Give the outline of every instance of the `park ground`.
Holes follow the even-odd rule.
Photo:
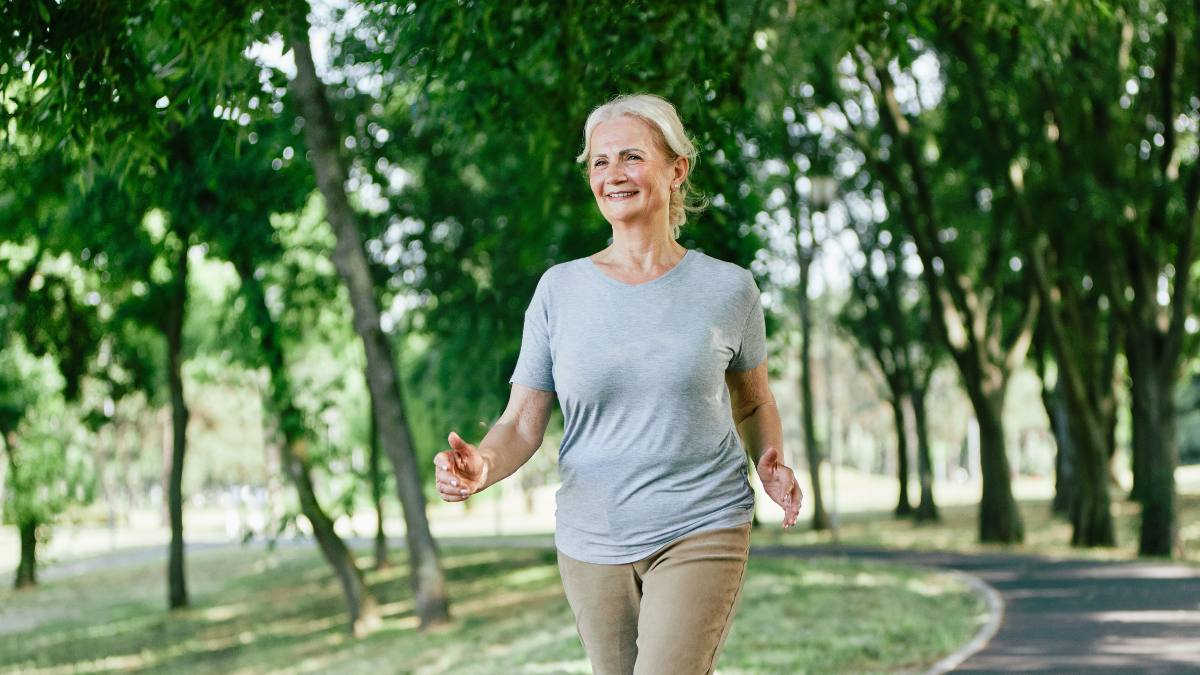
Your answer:
[[[0,671],[46,673],[139,671],[199,673],[276,672],[457,672],[569,673],[589,672],[559,582],[549,539],[514,494],[493,503],[483,502],[466,514],[445,504],[430,508],[435,530],[441,531],[455,618],[450,625],[429,631],[416,630],[402,552],[395,546],[393,566],[367,575],[385,616],[382,629],[366,639],[349,638],[338,588],[312,545],[302,541],[283,541],[274,549],[256,541],[244,546],[223,541],[216,514],[195,513],[197,537],[188,559],[193,607],[173,614],[166,612],[162,550],[151,526],[110,531],[82,526],[58,531],[75,550],[59,542],[49,550],[41,587],[28,592],[0,591]],[[719,667],[722,673],[876,672],[918,671],[969,641],[986,618],[985,602],[960,579],[926,568],[829,557],[798,559],[754,557],[737,620]],[[1020,548],[976,544],[974,506],[944,499],[940,524],[919,526],[893,519],[880,505],[889,499],[884,482],[871,490],[870,477],[840,476],[849,494],[870,495],[839,518],[838,543],[974,553],[1008,550],[1060,558],[1130,559],[1136,556],[1136,507],[1120,501],[1114,505],[1120,545],[1115,549],[1083,550],[1068,547],[1070,525],[1051,516],[1043,485],[1017,483],[1028,536]],[[1200,555],[1200,471],[1190,466],[1179,470],[1180,512],[1186,562],[1195,565]],[[754,546],[829,544],[832,535],[800,528],[786,533],[770,525],[754,535]],[[359,560],[367,567],[371,561],[364,541]],[[769,506],[761,514],[769,523],[773,518]]]
[[[282,545],[273,550],[254,544],[203,547],[188,556],[193,607],[173,613],[165,611],[165,580],[161,558],[104,564],[96,558],[90,571],[49,580],[35,591],[0,591],[0,671],[43,674],[85,672],[252,673],[588,673],[589,669],[564,598],[552,550],[515,547],[474,548],[446,547],[444,562],[455,616],[450,625],[418,631],[402,556],[390,569],[369,572],[368,581],[382,604],[383,628],[363,640],[349,637],[341,597],[327,567],[310,546]],[[925,568],[831,559],[798,560],[754,558],[751,564],[738,617],[719,666],[721,673],[883,672],[921,669],[968,641],[987,617],[985,602],[959,578]]]

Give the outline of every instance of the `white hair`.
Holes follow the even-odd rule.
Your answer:
[[[619,96],[593,110],[587,118],[584,129],[584,143],[582,151],[576,158],[576,162],[586,162],[590,156],[591,148],[590,142],[592,133],[600,123],[623,115],[641,119],[657,132],[658,139],[670,162],[682,156],[688,160],[688,174],[676,192],[671,192],[668,223],[672,228],[672,237],[678,239],[681,226],[685,224],[688,212],[699,212],[706,206],[706,199],[691,195],[690,173],[698,158],[696,147],[686,133],[674,106],[662,97],[650,94],[633,94]]]

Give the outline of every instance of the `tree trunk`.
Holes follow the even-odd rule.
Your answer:
[[[1096,443],[1103,437],[1100,429],[1093,428],[1085,431],[1085,424],[1071,424],[1072,465],[1075,478],[1072,491],[1071,516],[1073,531],[1071,542],[1073,546],[1114,546],[1116,542],[1108,490],[1109,484],[1108,475],[1107,448]],[[1074,412],[1071,416],[1075,421],[1084,419],[1082,413]]]
[[[159,505],[161,527],[169,528],[171,520],[169,500],[168,496],[170,492],[172,457],[172,433],[171,410],[169,406],[163,406],[156,415],[156,430],[160,435],[162,467],[160,478],[160,483],[162,498]]]
[[[30,517],[26,514],[18,513],[17,516],[20,541],[20,555],[19,562],[15,575],[14,588],[19,589],[34,586],[36,582],[36,532],[39,524],[36,519]],[[16,458],[17,441],[15,431],[3,428],[0,432],[3,436],[5,444],[8,463],[8,480],[10,485],[14,486],[18,485],[18,468]]]
[[[303,439],[295,437],[288,438],[285,430],[285,441],[283,445],[283,461],[288,475],[297,490],[303,514],[309,520],[320,549],[327,562],[332,566],[341,586],[347,604],[350,620],[349,629],[354,636],[362,636],[374,631],[381,623],[380,611],[373,596],[367,587],[352,553],[334,529],[334,523],[326,514],[318,502],[312,482]],[[297,413],[294,409],[284,414],[292,415]]]
[[[136,433],[136,424],[131,420],[126,419],[117,427],[115,448],[118,473],[116,480],[119,492],[124,492],[122,502],[120,518],[122,524],[126,527],[130,527],[134,501],[132,486],[134,482],[132,466],[130,459],[130,448],[132,444],[129,435]]]
[[[803,251],[800,255],[800,275],[798,293],[798,305],[801,327],[801,389],[802,419],[805,441],[805,447],[811,478],[811,502],[814,508],[812,523],[812,530],[824,530],[829,528],[829,521],[823,503],[820,478],[821,452],[816,437],[812,380],[811,376],[812,364],[810,352],[811,344],[811,307],[808,297],[808,280],[812,259]],[[799,236],[796,243],[799,247]]]
[[[383,446],[391,461],[404,514],[416,613],[422,627],[449,620],[448,600],[435,542],[429,529],[420,474],[413,449],[391,347],[380,327],[380,316],[356,218],[343,187],[348,175],[341,162],[339,135],[323,85],[317,77],[308,41],[307,17],[297,13],[289,27],[289,41],[294,53],[297,74],[291,86],[306,122],[304,129],[318,186],[325,200],[326,213],[337,240],[332,261],[346,285],[353,309],[355,329],[364,343],[368,372],[368,384]]]
[[[1043,380],[1042,400],[1056,444],[1055,463],[1055,492],[1051,509],[1053,514],[1070,518],[1071,505],[1074,501],[1073,492],[1074,481],[1072,455],[1073,451],[1070,430],[1070,423],[1065,399],[1061,390],[1061,383],[1057,382],[1053,388],[1048,388]]]
[[[15,578],[14,588],[18,589],[30,587],[36,585],[36,534],[38,522],[32,519],[22,519],[18,524],[20,539],[20,559]]]
[[[1115,546],[1116,542],[1109,493],[1109,470],[1107,438],[1107,423],[1097,424],[1103,413],[1096,409],[1083,410],[1081,406],[1088,405],[1087,401],[1073,401],[1068,395],[1068,408],[1072,422],[1068,424],[1071,437],[1071,470],[1073,474],[1071,517],[1073,527],[1072,546]]]
[[[1128,337],[1133,434],[1141,452],[1142,519],[1139,543],[1139,555],[1171,557],[1179,546],[1179,534],[1174,473],[1178,460],[1177,420],[1172,393],[1173,378],[1165,376],[1155,364],[1153,338],[1131,328]]]
[[[119,433],[119,422],[113,418],[106,427],[99,430],[96,435],[98,441],[96,450],[93,456],[95,460],[95,474],[105,506],[106,514],[106,520],[105,524],[110,538],[110,546],[115,547],[115,539],[118,516],[116,478],[113,474],[112,467],[117,455],[115,447],[117,434]]]
[[[982,494],[979,512],[979,538],[980,542],[1019,543],[1024,539],[1023,525],[1016,503],[1012,495],[1010,468],[1007,458],[1002,417],[1003,403],[1005,392],[1004,388],[986,394],[970,386],[968,390],[979,425],[980,441],[980,456],[982,479]]]
[[[924,385],[915,386],[911,394],[911,403],[913,411],[913,417],[917,440],[918,471],[921,487],[920,500],[915,513],[915,521],[920,522],[930,522],[940,520],[940,515],[934,499],[933,490],[933,475],[931,453],[928,435]]]
[[[333,569],[340,583],[348,607],[350,632],[357,637],[374,631],[381,623],[381,616],[376,602],[366,585],[352,553],[334,529],[334,524],[320,505],[316,495],[307,458],[301,412],[296,408],[279,329],[269,312],[261,282],[255,277],[253,265],[245,258],[235,261],[255,324],[259,328],[262,351],[270,373],[270,404],[278,416],[284,440],[281,451],[285,472],[297,490],[302,513],[309,521],[322,554]]]
[[[389,566],[387,541],[384,526],[383,503],[384,480],[380,469],[381,457],[378,429],[373,407],[370,411],[370,438],[369,469],[373,503],[377,521],[374,543],[374,568],[379,571]]]
[[[1137,344],[1134,331],[1130,330],[1126,335],[1126,354],[1130,380],[1131,417],[1130,468],[1133,482],[1127,499],[1144,505],[1146,493],[1146,479],[1148,472],[1146,465],[1147,445],[1146,435],[1152,433],[1149,393],[1144,391],[1149,381],[1153,379],[1142,372],[1153,367],[1153,361],[1150,348]]]
[[[908,456],[908,425],[905,418],[903,395],[899,392],[893,391],[890,401],[893,413],[897,439],[898,476],[899,486],[899,495],[898,502],[893,514],[898,518],[912,515],[913,511],[908,494],[908,479],[909,475]]]
[[[1029,255],[1034,281],[1043,304],[1045,328],[1055,353],[1058,370],[1056,386],[1065,396],[1070,421],[1068,425],[1072,450],[1072,466],[1075,476],[1071,513],[1073,527],[1072,546],[1114,546],[1115,541],[1108,489],[1107,409],[1095,391],[1103,391],[1103,364],[1097,362],[1097,326],[1101,325],[1099,304],[1080,301],[1071,286],[1055,285],[1056,274],[1052,273],[1054,258],[1049,251],[1049,238],[1042,234],[1032,244]],[[1034,221],[1031,214],[1023,211],[1026,224]]]
[[[184,397],[182,377],[182,336],[187,295],[188,257],[188,237],[185,231],[175,230],[179,235],[179,249],[176,256],[171,295],[166,313],[164,331],[167,339],[168,353],[167,375],[171,398],[173,431],[171,460],[168,487],[168,509],[171,532],[168,566],[168,604],[171,609],[186,607],[189,601],[186,587],[184,559],[182,478],[186,443],[186,435],[189,413]]]

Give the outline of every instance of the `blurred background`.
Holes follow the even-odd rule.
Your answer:
[[[452,429],[476,444],[504,410],[528,298],[545,268],[605,248],[611,235],[574,160],[587,112],[619,93],[651,92],[672,100],[701,152],[692,179],[711,205],[683,228],[679,243],[754,271],[767,313],[772,384],[784,421],[787,455],[806,492],[798,541],[864,540],[902,545],[1007,546],[1193,559],[1200,549],[1200,382],[1195,258],[1200,217],[1200,6],[1181,2],[1029,2],[706,0],[685,3],[428,0],[412,2],[63,2],[20,0],[0,6],[0,488],[0,582],[35,588],[43,572],[117,553],[153,561],[155,605],[190,606],[188,556],[206,546],[299,544],[322,555],[317,567],[359,635],[378,623],[380,599],[362,571],[400,564],[396,579],[409,604],[388,614],[422,626],[442,622],[449,602],[437,539],[552,533],[559,411],[540,452],[511,479],[462,505],[433,504],[431,461]],[[779,509],[760,498],[759,527],[778,530]],[[895,538],[868,523],[904,524]]]

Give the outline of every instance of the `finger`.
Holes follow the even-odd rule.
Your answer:
[[[803,494],[800,488],[798,481],[793,481],[792,489],[791,492],[793,497],[792,501],[798,510],[803,500]]]
[[[451,486],[443,483],[438,485],[439,496],[449,501],[457,500],[461,500],[469,497],[471,493],[468,489],[458,486]]]
[[[452,462],[452,453],[448,451],[444,451],[436,454],[434,460],[435,467],[439,469],[446,470],[450,469]]]
[[[435,475],[435,480],[438,482],[445,482],[452,486],[458,486],[461,480],[457,473],[437,469]]]
[[[469,448],[469,446],[457,433],[452,431],[448,436],[448,440],[451,447],[452,448],[457,451],[465,450]]]
[[[464,491],[470,493],[471,489],[466,485],[456,480],[444,480],[436,482],[436,486],[439,491],[455,494],[458,494]]]
[[[789,504],[798,505],[799,497],[799,486],[798,482],[794,477],[790,477],[787,483],[786,493],[785,498]]]

